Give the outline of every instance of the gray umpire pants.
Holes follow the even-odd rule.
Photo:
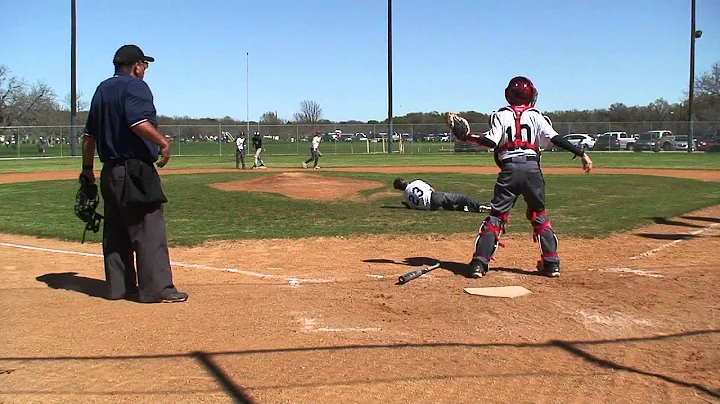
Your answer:
[[[246,154],[245,149],[240,150],[236,148],[236,168],[239,168],[240,164],[242,165],[242,168],[245,168],[245,158]]]
[[[104,203],[103,248],[105,275],[109,290],[108,299],[119,299],[130,293],[137,291],[141,302],[153,302],[178,291],[173,284],[162,203],[143,206],[123,207],[120,203],[125,175],[125,167],[121,165],[104,164],[101,173],[101,192]]]
[[[454,193],[449,193],[437,191],[433,191],[431,195],[431,210],[460,210],[466,205],[470,211],[478,212],[480,208],[480,203],[465,195]]]

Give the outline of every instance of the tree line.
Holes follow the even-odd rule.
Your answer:
[[[41,80],[31,84],[21,77],[12,74],[7,67],[0,65],[0,126],[68,126],[70,121],[71,99],[68,93],[61,101],[54,90]],[[688,98],[685,92],[683,102],[673,103],[661,98],[643,106],[629,106],[622,103],[614,103],[607,108],[586,110],[543,111],[555,122],[571,122],[575,123],[590,122],[682,122],[688,120]],[[257,120],[250,122],[251,130],[259,125],[272,126],[262,130],[281,135],[289,130],[282,126],[302,124],[310,128],[322,129],[338,125],[349,128],[365,128],[369,125],[387,125],[387,119],[363,121],[333,121],[326,119],[319,103],[311,100],[305,100],[299,103],[298,110],[290,119],[283,119],[274,111],[267,111]],[[720,61],[713,64],[711,69],[698,75],[695,82],[693,106],[695,120],[699,122],[720,122]],[[441,111],[413,112],[393,118],[393,124],[401,128],[405,125],[412,125],[416,133],[433,133],[446,122]],[[184,125],[216,127],[220,124],[226,126],[235,125],[239,127],[246,126],[247,122],[227,116],[220,118],[198,118],[186,116],[169,116],[159,115],[160,125]],[[488,121],[488,113],[475,111],[457,111],[472,123],[484,123]],[[78,120],[84,122],[89,104],[82,94],[78,94]],[[183,128],[183,136],[187,136],[202,129]],[[378,130],[385,131],[385,127]]]

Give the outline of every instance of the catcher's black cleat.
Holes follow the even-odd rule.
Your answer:
[[[472,259],[469,265],[470,276],[477,278],[481,278],[488,272],[489,266],[478,259]]]
[[[543,261],[542,263],[542,267],[540,268],[540,272],[544,275],[550,277],[559,277],[560,273],[559,263],[557,262],[553,262]]]

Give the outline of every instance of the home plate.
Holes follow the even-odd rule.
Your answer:
[[[525,295],[531,293],[531,291],[521,286],[503,286],[499,287],[488,287],[466,288],[463,290],[467,293],[473,295],[477,295],[489,297],[496,297],[513,298]]]

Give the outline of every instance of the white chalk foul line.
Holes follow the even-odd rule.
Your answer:
[[[678,239],[651,250],[645,252],[636,256],[630,257],[631,260],[635,260],[637,259],[646,257],[662,250],[666,248],[687,240],[692,236],[700,234],[704,232],[712,229],[720,225],[720,223],[715,223],[713,224],[693,232],[687,234]]]
[[[316,327],[320,322],[320,320],[312,318],[302,318],[303,330],[307,332],[375,332],[382,331],[382,329],[377,327],[348,327],[344,328],[330,327]]]
[[[612,267],[610,268],[588,269],[588,271],[617,272],[624,273],[629,273],[634,274],[639,276],[643,276],[655,278],[663,278],[663,275],[655,272],[638,269],[629,268],[625,267]]]
[[[234,273],[260,278],[283,279],[290,281],[294,281],[306,283],[327,283],[332,282],[331,280],[307,278],[288,277],[243,270],[236,268],[226,268],[216,267],[200,264],[195,264],[171,261],[172,266],[211,270]],[[82,252],[47,248],[10,243],[0,242],[0,246],[47,252],[70,255],[77,255],[81,256],[103,258],[102,254]]]

